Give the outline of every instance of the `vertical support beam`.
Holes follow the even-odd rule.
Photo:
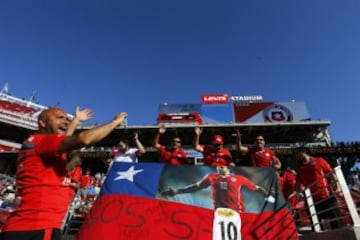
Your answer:
[[[337,177],[341,191],[343,195],[350,214],[353,222],[353,228],[357,239],[360,239],[360,220],[359,215],[356,208],[351,195],[344,176],[342,172],[341,167],[339,164],[338,166],[334,168],[334,171]]]
[[[315,232],[320,232],[321,230],[319,222],[316,211],[313,199],[311,193],[310,189],[308,188],[306,188],[304,192],[305,194],[306,199],[308,208],[309,208],[309,213],[310,213]]]

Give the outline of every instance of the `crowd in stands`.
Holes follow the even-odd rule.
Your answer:
[[[253,145],[243,145],[241,142],[241,132],[234,133],[234,142],[229,144],[233,144],[234,148],[230,150],[225,147],[223,136],[217,134],[213,134],[210,145],[204,145],[200,143],[200,136],[203,130],[199,127],[194,127],[193,149],[201,153],[204,159],[203,164],[214,167],[229,166],[234,166],[236,165],[231,152],[236,151],[249,160],[249,165],[254,167],[273,168],[278,172],[279,183],[284,194],[285,198],[289,200],[289,206],[293,209],[297,208],[298,198],[292,197],[292,195],[296,189],[296,183],[301,183],[306,187],[312,185],[305,178],[309,169],[301,170],[301,165],[310,162],[318,161],[319,158],[314,158],[307,152],[303,157],[295,156],[299,161],[298,165],[299,169],[293,169],[285,160],[281,161],[274,150],[265,146],[265,138],[261,135],[255,136]],[[97,172],[93,175],[90,169],[85,169],[84,174],[81,166],[81,162],[72,165],[72,157],[67,165],[68,177],[68,184],[70,188],[71,201],[69,204],[69,217],[72,219],[83,219],[90,210],[100,191],[102,185],[106,176],[106,172]],[[166,133],[166,126],[160,126],[154,138],[152,147],[157,151],[160,159],[165,163],[176,165],[188,163],[188,157],[181,145],[181,136],[174,136],[168,146],[161,143],[161,136]],[[111,159],[105,162],[111,167],[112,161],[121,162],[138,162],[141,157],[145,154],[146,149],[142,144],[137,133],[133,134],[131,139],[121,138],[111,153]],[[360,198],[360,182],[359,178],[360,168],[360,158],[353,155],[339,157],[330,155],[337,163],[341,165],[347,179],[350,191]],[[16,199],[16,181],[9,178],[0,178],[0,208],[10,211],[14,210],[21,199]],[[102,147],[89,147],[78,152],[86,151],[95,152],[106,150]],[[359,142],[355,142],[348,145],[338,145],[341,147],[359,147]],[[330,165],[322,160],[319,160],[327,171],[331,170]],[[312,179],[317,176],[311,176]],[[303,160],[307,158],[307,162]]]

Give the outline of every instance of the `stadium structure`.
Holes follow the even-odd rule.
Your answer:
[[[175,135],[182,137],[182,144],[194,161],[198,163],[197,158],[202,158],[191,149],[194,133],[193,129],[196,124],[204,128],[200,141],[205,144],[209,143],[213,134],[222,134],[225,144],[230,145],[235,144],[233,134],[239,130],[244,144],[252,144],[256,135],[261,133],[265,138],[269,146],[286,149],[304,145],[323,146],[331,146],[331,137],[328,130],[331,122],[327,120],[312,120],[304,102],[264,102],[261,96],[231,96],[227,94],[209,94],[201,96],[201,102],[188,104],[160,104],[156,123],[145,125],[131,125],[124,127],[120,127],[108,137],[94,147],[106,151],[102,154],[92,148],[88,150],[86,156],[91,157],[105,156],[116,143],[120,136],[128,136],[135,131],[140,133],[141,140],[147,148],[147,153],[142,159],[150,161],[156,161],[156,155],[151,147],[153,138],[157,131],[159,124],[163,124],[168,128],[167,133],[162,136],[161,142],[165,144],[170,142],[171,138]],[[46,106],[13,96],[4,91],[0,95],[0,126],[2,130],[0,134],[0,150],[2,158],[13,159],[22,141],[30,134],[37,130],[37,115],[48,106]],[[78,127],[77,132],[93,127],[89,125],[83,125]],[[9,164],[4,169],[10,171]]]
[[[160,124],[167,126],[167,132],[161,138],[161,143],[167,145],[174,136],[181,136],[183,148],[187,151],[191,164],[202,164],[202,155],[192,149],[192,143],[194,136],[194,126],[200,126],[204,129],[200,140],[202,144],[209,144],[213,134],[222,134],[226,147],[230,148],[236,143],[233,134],[237,131],[241,132],[243,145],[252,145],[256,135],[262,135],[266,138],[267,146],[273,149],[286,167],[295,164],[292,158],[293,152],[297,147],[308,146],[314,155],[327,155],[334,160],[340,156],[356,155],[360,153],[360,147],[334,146],[329,130],[331,124],[329,120],[312,119],[305,103],[297,101],[279,102],[264,101],[262,96],[234,96],[227,94],[203,94],[197,103],[175,104],[159,104],[156,123],[145,125],[130,125],[118,128],[95,146],[90,148],[80,150],[83,158],[107,159],[111,151],[120,137],[126,136],[130,137],[133,132],[138,132],[141,140],[147,151],[145,155],[141,157],[139,161],[160,161],[157,152],[151,147],[153,139],[157,132]],[[0,172],[12,175],[15,173],[15,162],[17,153],[26,137],[37,131],[37,118],[40,112],[49,107],[14,96],[3,90],[0,94]],[[90,167],[104,172],[106,167],[103,161],[84,161],[83,167]],[[239,155],[235,159],[236,165],[247,165],[246,159]],[[76,131],[80,132],[94,126],[88,125],[80,125]],[[237,152],[231,152],[236,156]]]

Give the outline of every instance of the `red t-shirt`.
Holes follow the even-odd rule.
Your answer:
[[[16,162],[17,170],[16,176],[18,195],[21,199],[21,203],[13,213],[11,213],[3,228],[4,231],[25,231],[52,228],[60,228],[63,219],[68,208],[69,196],[69,187],[65,184],[67,172],[66,167],[66,159],[56,152],[60,144],[66,137],[65,135],[49,134],[36,134],[31,136],[23,143]]]
[[[248,153],[248,155],[250,158],[251,165],[255,167],[272,167],[274,162],[275,154],[270,148],[265,148],[265,149],[260,151],[255,148],[249,148]]]
[[[289,202],[291,208],[294,209],[296,206],[297,200],[297,196],[295,195],[290,199],[288,199],[291,194],[295,191],[296,181],[296,175],[288,171],[283,171],[281,174],[281,189],[282,189],[285,200]]]
[[[81,182],[80,187],[83,188],[90,187],[94,182],[94,177],[90,175],[82,175],[81,180]]]
[[[330,166],[326,161],[326,160],[320,157],[312,157],[307,164],[302,164],[297,170],[297,181],[306,187],[310,186],[311,193],[314,200],[316,201],[330,197],[330,187],[327,180],[328,179],[324,176],[328,173],[332,172],[332,168]],[[314,184],[312,183],[317,182]]]
[[[206,145],[208,146],[203,146],[201,147],[205,150],[203,151],[204,161],[203,159],[204,165],[214,166],[212,167],[221,166],[226,166],[232,163],[234,164],[231,153],[225,148],[221,148],[218,152],[216,148],[211,145]]]
[[[232,174],[225,176],[223,176],[217,173],[212,173],[205,176],[200,182],[200,188],[206,188],[211,186],[212,190],[212,196],[215,209],[221,207],[229,208],[239,212],[243,212],[245,210],[243,198],[243,194],[241,193],[241,189],[243,186],[253,191],[257,190],[256,184],[251,181],[245,177],[240,175]]]
[[[158,151],[162,160],[166,163],[172,164],[173,165],[188,164],[188,158],[186,152],[185,153],[183,149],[175,149],[171,151],[166,149],[162,144],[158,150]]]
[[[77,187],[70,186],[69,188],[70,200],[71,201],[72,201],[76,192],[78,186],[79,187],[78,183],[81,181],[82,173],[82,168],[80,167],[75,167],[73,170],[69,171],[68,172],[69,184],[72,183],[76,183],[77,185]]]
[[[82,175],[82,168],[80,167],[75,167],[73,170],[68,172],[68,175],[72,182],[77,183],[79,183],[81,179]]]

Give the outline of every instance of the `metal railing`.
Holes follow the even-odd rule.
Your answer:
[[[337,179],[337,183],[340,188],[339,192],[332,191],[328,198],[315,201],[313,197],[314,196],[324,189],[321,189],[316,192],[311,192],[311,187],[324,179],[320,178],[311,184],[298,194],[303,199],[298,205],[294,212],[294,219],[300,233],[319,233],[342,228],[351,228],[355,235],[356,239],[360,239],[360,221],[359,214],[354,203],[353,197],[350,192],[341,169],[341,166],[338,166],[333,169],[333,172],[325,175],[324,178],[328,178],[328,175],[334,173]],[[325,205],[325,208],[318,206],[320,205]],[[325,215],[333,217],[326,218]],[[304,206],[300,206],[302,202]]]

